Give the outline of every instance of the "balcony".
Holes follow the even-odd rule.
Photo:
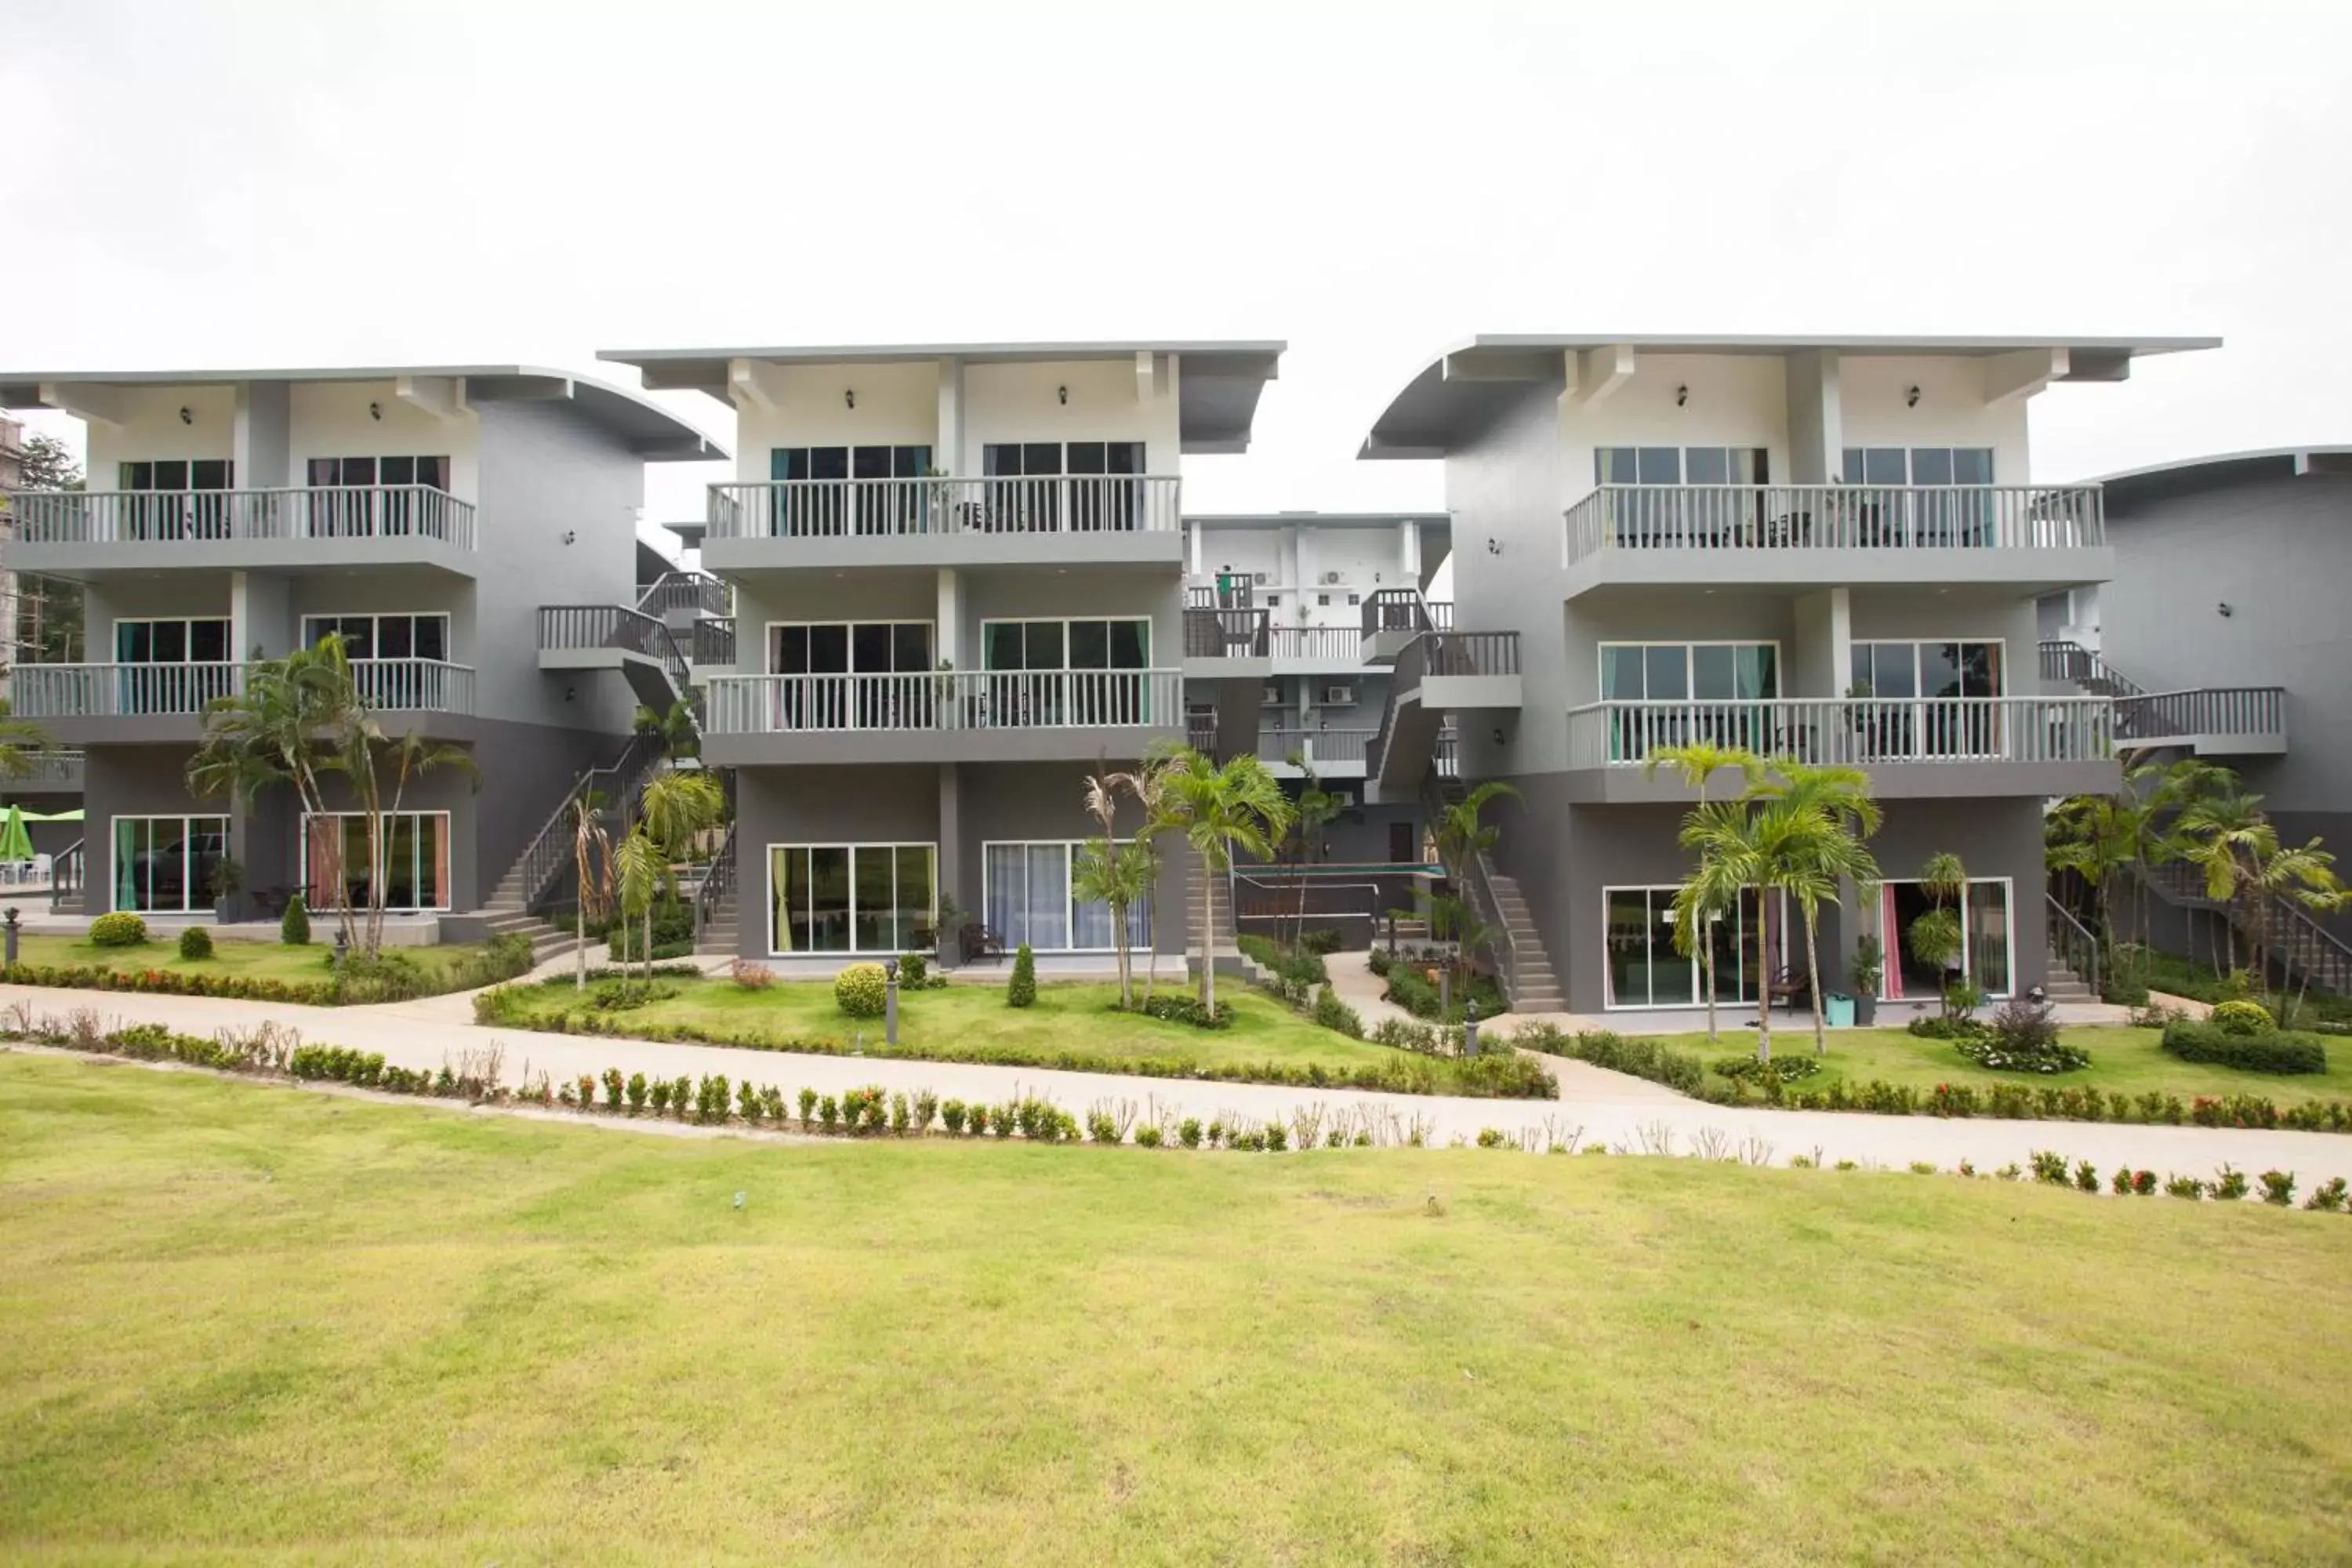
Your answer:
[[[1392,663],[1406,644],[1423,632],[1450,630],[1453,625],[1452,603],[1425,601],[1417,589],[1380,589],[1364,600],[1359,646],[1360,658],[1367,663]]]
[[[704,756],[711,765],[1064,761],[1136,757],[1155,741],[1188,739],[1182,672],[1172,668],[1101,671],[940,672],[900,675],[717,675],[709,680]]]
[[[1368,729],[1310,729],[1288,728],[1260,731],[1256,754],[1277,778],[1304,778],[1307,769],[1290,761],[1296,756],[1323,779],[1360,779],[1365,776],[1368,746],[1377,731]]]
[[[660,617],[619,605],[541,605],[537,613],[538,667],[548,671],[619,670],[641,705],[665,713],[689,690],[689,669],[671,631]]]
[[[471,577],[477,574],[477,521],[474,505],[433,487],[413,485],[185,491],[5,492],[7,511],[15,525],[11,565],[16,570],[83,577],[175,568],[312,570],[425,566]]]
[[[2151,692],[2124,675],[2099,654],[2069,640],[2048,640],[2038,645],[2042,679],[2071,684],[2086,693],[2115,699],[2116,743],[2126,750],[2179,749],[2194,754],[2221,756],[2282,754],[2288,749],[2284,724],[2285,693],[2282,687],[2210,687]]]
[[[38,794],[80,795],[85,787],[86,752],[76,748],[21,752],[22,771],[0,776],[0,793],[13,797]]]
[[[1687,801],[1695,795],[1669,767],[1647,773],[1648,759],[1667,748],[1704,742],[1820,765],[1848,765],[1866,769],[1880,798],[2048,796],[2116,790],[2121,782],[2115,752],[2115,705],[2104,697],[1798,699],[1708,701],[1612,701],[1569,711],[1569,763],[1571,799],[1594,802]]]
[[[1063,476],[1051,478],[818,479],[711,485],[703,563],[716,573],[796,569],[1133,564],[1180,568],[1185,552],[1180,524],[1180,479],[1174,476]]]
[[[57,739],[74,743],[193,743],[202,736],[204,712],[212,702],[244,690],[245,667],[229,661],[171,664],[19,665],[13,673],[16,713],[38,722]],[[476,673],[471,668],[436,660],[400,658],[350,660],[356,696],[368,709],[394,719],[406,714],[470,717],[474,713]],[[431,737],[465,739],[465,730],[427,722],[418,731]]]
[[[694,671],[731,670],[736,663],[736,624],[732,616],[722,617],[706,617],[697,621],[692,628],[689,658]]]
[[[2112,577],[2115,559],[2106,542],[2098,487],[1601,486],[1566,510],[1563,545],[1566,596],[1572,598],[1599,588],[1685,584],[1798,587],[1920,583],[2012,587],[2024,595]]]

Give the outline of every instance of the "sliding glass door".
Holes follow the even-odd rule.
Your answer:
[[[1684,954],[1675,947],[1672,908],[1677,889],[1671,886],[1604,889],[1609,985],[1607,1005],[1612,1008],[1696,1006],[1706,1004],[1706,968],[1701,953]],[[1727,909],[1709,920],[1707,945],[1713,956],[1716,1001],[1724,1004],[1754,1004],[1764,993],[1768,966],[1762,942],[1761,901],[1757,891],[1742,891],[1736,910]]]
[[[1778,645],[1770,643],[1604,644],[1600,647],[1601,700],[1613,703],[1684,704],[1676,707],[1644,706],[1616,709],[1612,715],[1612,760],[1641,760],[1656,749],[1704,742],[1767,752],[1776,750],[1768,709],[1742,705],[1778,698]]]
[[[1857,696],[1872,700],[1857,715],[1868,758],[1999,756],[2003,752],[2002,714],[1994,702],[1937,700],[1998,698],[2003,694],[2004,669],[2003,643],[1990,640],[1944,642],[1855,642],[1852,647],[1851,678]]]
[[[770,845],[771,952],[777,955],[854,952],[885,954],[929,947],[936,907],[936,847],[935,844]]]
[[[2013,990],[2011,888],[2008,879],[1972,879],[1958,897],[1963,947],[1957,969],[1948,971],[1916,952],[1911,933],[1915,923],[1935,907],[1935,901],[1917,882],[1897,880],[1882,883],[1879,911],[1881,940],[1888,956],[1882,981],[1882,998],[1894,1001],[1934,1001],[1956,975],[1969,982],[1990,997],[2007,996]]]
[[[992,842],[983,845],[983,919],[1009,948],[1025,942],[1034,951],[1109,952],[1117,945],[1116,924],[1108,905],[1078,900],[1074,893],[1074,874],[1082,841],[1041,841],[1037,842]],[[1147,949],[1151,942],[1149,904],[1139,904],[1128,910],[1128,946]]]

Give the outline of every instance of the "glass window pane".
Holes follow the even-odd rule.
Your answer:
[[[1143,442],[1115,442],[1108,444],[1107,463],[1108,473],[1125,475],[1141,475],[1147,473],[1147,444]]]
[[[1643,889],[1611,889],[1606,895],[1609,967],[1609,1005],[1618,1006],[1640,1006],[1649,1005],[1651,971],[1649,951],[1647,894]]]
[[[1066,668],[1065,658],[1065,628],[1063,623],[1055,621],[1025,622],[1024,628],[1024,668],[1034,670],[1057,670]]]
[[[852,453],[852,476],[858,479],[884,479],[891,476],[892,448],[886,447],[857,447]]]
[[[851,848],[854,880],[855,915],[852,938],[856,951],[871,952],[895,949],[896,924],[894,917],[895,873],[892,851],[888,847],[856,846]]]
[[[1595,469],[1596,484],[1632,484],[1638,481],[1638,465],[1635,450],[1631,447],[1601,447],[1595,450]]]
[[[1054,476],[1062,472],[1062,450],[1059,443],[1025,443],[1022,448],[1023,473],[1027,476]]]
[[[1016,670],[1023,668],[1024,643],[1022,624],[1014,622],[994,622],[983,626],[983,668],[987,670]]]
[[[1639,482],[1645,485],[1674,484],[1682,482],[1681,449],[1674,447],[1643,447],[1638,449],[1638,464]]]
[[[1908,483],[1906,449],[1892,447],[1865,448],[1863,453],[1864,482],[1873,485],[1901,485]]]
[[[416,616],[414,630],[414,657],[436,660],[447,660],[450,657],[448,649],[448,617],[444,615]]]
[[[228,660],[228,622],[224,619],[205,619],[193,623],[190,629],[190,658],[194,661],[219,662]]]
[[[930,626],[926,623],[901,623],[891,627],[891,668],[899,673],[919,673],[930,670],[934,662],[930,656]]]
[[[1777,675],[1777,648],[1769,645],[1754,645],[1738,649],[1738,693],[1741,698],[1775,699],[1779,696]]]
[[[1109,623],[1098,619],[1070,622],[1068,629],[1069,668],[1084,669],[1102,669],[1109,668]]]
[[[1688,650],[1681,646],[1656,646],[1643,649],[1646,695],[1653,700],[1685,700],[1691,695],[1687,670]]]
[[[1864,448],[1843,448],[1841,476],[1843,482],[1849,484],[1860,484],[1865,482],[1864,476],[1866,471]]]
[[[184,460],[163,460],[153,463],[154,487],[157,490],[172,491],[185,490],[188,487],[188,463]]]
[[[840,674],[849,672],[849,627],[844,624],[814,625],[808,628],[808,661],[810,673]]]
[[[1954,484],[1984,485],[1993,483],[1993,451],[1989,448],[1957,448],[1950,453]]]
[[[1960,646],[1956,644],[1930,644],[1918,645],[1919,672],[1919,694],[1927,697],[1951,697],[1962,695],[1960,678]]]
[[[1029,940],[1026,915],[1026,860],[1022,845],[991,844],[984,847],[983,879],[983,921],[1009,948]]]
[[[412,484],[415,480],[415,460],[408,457],[385,457],[379,460],[379,479],[382,484],[389,486]]]
[[[1724,484],[1731,481],[1727,454],[1724,447],[1693,447],[1685,449],[1684,457],[1686,467],[1686,482],[1694,484]]]
[[[991,444],[983,447],[983,476],[1018,476],[1022,471],[1022,447],[1017,444]]]
[[[1728,700],[1743,694],[1738,690],[1735,671],[1737,650],[1727,646],[1702,646],[1692,649],[1692,693],[1695,698],[1706,700]]]
[[[850,634],[851,669],[858,673],[887,673],[891,668],[893,640],[892,628],[887,624],[862,624],[852,628]]]
[[[842,479],[849,477],[849,451],[845,446],[810,448],[811,478],[817,479]]]
[[[929,469],[929,447],[923,446],[904,446],[892,448],[891,471],[893,478],[926,478]]]
[[[1066,950],[1069,946],[1069,921],[1068,845],[1056,843],[1026,846],[1028,941],[1036,949]]]
[[[1120,669],[1142,669],[1150,667],[1150,622],[1143,620],[1122,620],[1111,622],[1109,627],[1110,668]]]
[[[770,850],[769,888],[771,905],[770,952],[794,952],[807,950],[807,868],[805,849],[778,846]]]
[[[849,852],[845,847],[812,847],[809,851],[811,908],[808,951],[839,952],[851,950]]]
[[[1644,695],[1643,650],[1637,647],[1623,645],[1604,645],[1601,649],[1601,696],[1604,701],[1640,700]]]
[[[1735,448],[1730,451],[1731,482],[1741,484],[1763,484],[1769,482],[1769,453],[1767,448]]]
[[[916,928],[930,929],[934,919],[936,848],[932,845],[899,846],[895,852],[895,882],[897,926],[895,947],[909,952],[922,945]]]
[[[387,658],[407,658],[415,657],[414,617],[402,616],[382,617],[378,630],[377,657]]]
[[[1652,1003],[1658,1005],[1689,1005],[1697,1001],[1695,959],[1679,953],[1675,947],[1672,907],[1675,896],[1671,889],[1658,889],[1648,892]]]
[[[1066,451],[1068,472],[1074,475],[1099,475],[1107,472],[1106,444],[1098,442],[1069,442]]]
[[[1910,453],[1912,483],[1921,485],[1949,485],[1952,481],[1952,452],[1948,448],[1915,448]]]
[[[186,622],[173,620],[153,623],[152,632],[154,660],[160,663],[184,663],[187,656],[188,629]]]
[[[2007,886],[1997,882],[1971,882],[1966,889],[1966,921],[1969,941],[1968,968],[1969,981],[1990,996],[2008,995],[2012,988],[2009,936]]]

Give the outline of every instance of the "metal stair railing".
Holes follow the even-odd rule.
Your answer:
[[[2096,683],[2109,687],[2108,694],[2118,698],[2145,696],[2146,689],[2126,677],[2101,656],[2069,639],[2051,639],[2038,643],[2041,676],[2045,679],[2064,681],[2082,686]]]
[[[2243,900],[2213,900],[2200,874],[2190,865],[2176,861],[2149,865],[2142,862],[2136,870],[2148,887],[2171,903],[2216,910],[2241,934],[2259,935],[2269,957],[2315,987],[2340,995],[2352,995],[2352,948],[2284,895],[2271,893],[2251,907]]]
[[[1470,856],[1468,885],[1460,891],[1481,922],[1489,925],[1501,938],[1492,950],[1497,963],[1506,998],[1516,1006],[1519,994],[1520,955],[1517,940],[1505,915],[1492,879],[1496,874],[1486,851],[1480,850]],[[1423,782],[1420,798],[1433,836],[1451,807],[1445,785],[1433,772]]]
[[[737,879],[735,853],[738,824],[731,820],[714,858],[706,869],[696,892],[693,907],[694,928],[698,935],[706,931],[717,915],[727,898],[732,895]]]
[[[2104,994],[2100,978],[2100,945],[2096,937],[2053,895],[2044,891],[2050,915],[2049,943],[2052,952],[2070,971],[2082,977],[2095,997]]]
[[[67,895],[82,893],[86,886],[87,856],[84,838],[79,838],[51,859],[50,908],[53,912],[60,911]]]
[[[573,853],[572,807],[574,803],[592,792],[604,792],[609,809],[616,810],[625,821],[635,791],[663,752],[656,738],[642,733],[634,736],[614,762],[588,769],[578,778],[517,859],[515,869],[520,907],[527,910],[536,904]]]

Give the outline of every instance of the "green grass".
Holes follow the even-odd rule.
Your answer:
[[[332,926],[326,925],[323,939],[306,946],[289,947],[277,942],[229,941],[215,935],[213,959],[188,962],[179,957],[176,934],[154,937],[134,947],[101,947],[76,938],[27,934],[20,937],[20,962],[34,965],[110,968],[128,972],[154,970],[299,982],[323,982],[330,978],[327,955],[332,952]],[[463,959],[483,952],[478,943],[386,948],[415,961],[439,978]]]
[[[16,1055],[0,1060],[0,1556],[15,1561],[517,1563],[2115,1563],[2340,1561],[2352,1495],[2352,1362],[2315,1337],[2352,1279],[2352,1225],[2336,1216],[1911,1176],[1427,1150],[1243,1155],[930,1143],[780,1145],[662,1138],[323,1098],[254,1084]]]
[[[1998,1083],[2084,1087],[2135,1095],[2150,1090],[2176,1095],[2185,1101],[2200,1095],[2263,1094],[2282,1104],[2314,1100],[2352,1100],[2352,1038],[2327,1039],[2329,1071],[2320,1075],[2271,1075],[2182,1061],[2161,1051],[2159,1030],[2116,1026],[2066,1026],[2061,1038],[2090,1052],[2089,1068],[2051,1076],[1991,1072],[1966,1059],[1947,1041],[1919,1037],[1897,1028],[1830,1030],[1822,1070],[1798,1086],[1808,1090],[1826,1087],[1833,1078],[1931,1088],[1937,1083],[1988,1085]],[[1719,1043],[1711,1045],[1703,1032],[1667,1037],[1662,1043],[1713,1061],[1727,1056],[1754,1053],[1755,1030],[1727,1027]],[[1791,1026],[1774,1026],[1774,1055],[1813,1054],[1814,1041],[1809,1020],[1801,1016]]]
[[[900,994],[900,1054],[920,1057],[929,1047],[953,1046],[962,1059],[1030,1061],[1074,1051],[1123,1062],[1184,1059],[1208,1064],[1374,1066],[1409,1054],[1326,1030],[1259,992],[1228,980],[1219,985],[1219,1005],[1234,1014],[1231,1026],[1213,1031],[1111,1009],[1118,987],[1105,983],[1040,983],[1034,1005],[1019,1010],[1007,1005],[1003,984],[958,984]],[[610,1016],[617,1030],[651,1025],[688,1026],[729,1044],[777,1045],[797,1040],[850,1041],[861,1029],[870,1046],[883,1037],[883,1021],[853,1019],[838,1011],[831,982],[780,982],[763,990],[746,989],[724,975],[710,978],[659,977],[658,984],[681,994]],[[509,992],[524,1017],[542,1018],[583,1005],[567,976]],[[1160,992],[1186,988],[1181,977]]]

